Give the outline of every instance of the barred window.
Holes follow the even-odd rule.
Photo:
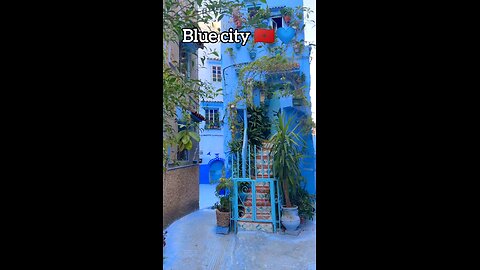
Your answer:
[[[222,81],[221,66],[212,66],[212,78],[214,82],[220,82]]]
[[[206,116],[205,125],[205,129],[220,129],[220,122],[219,117],[220,119],[219,113],[219,109],[206,109],[205,112],[205,118]]]

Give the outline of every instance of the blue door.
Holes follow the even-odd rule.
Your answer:
[[[222,170],[224,169],[224,165],[223,161],[218,160],[216,161],[215,161],[210,165],[209,176],[210,183],[216,183],[222,175]]]

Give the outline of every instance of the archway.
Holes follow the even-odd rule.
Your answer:
[[[217,157],[213,159],[209,162],[209,182],[212,183],[217,183],[220,177],[222,177],[222,174],[224,170],[224,159]]]

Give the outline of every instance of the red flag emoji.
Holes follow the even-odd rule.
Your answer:
[[[261,29],[255,29],[254,34],[254,42],[274,43],[274,29],[263,29],[259,28]]]

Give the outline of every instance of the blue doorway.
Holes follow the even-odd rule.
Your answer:
[[[222,176],[222,172],[224,169],[224,162],[221,160],[215,160],[210,164],[209,175],[209,179],[210,183],[217,183],[220,177],[221,178]]]

